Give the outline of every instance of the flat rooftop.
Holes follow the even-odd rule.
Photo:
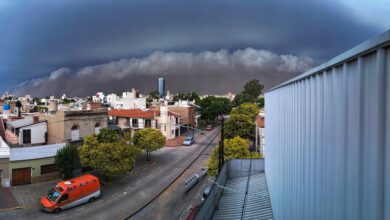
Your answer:
[[[241,215],[245,219],[274,219],[271,205],[265,173],[261,173],[259,174],[255,174],[250,176],[249,180],[249,184],[247,198],[245,199],[246,188],[248,181],[248,176],[241,177],[227,180],[226,184],[221,197],[218,205],[218,209],[216,210],[212,219],[215,220],[232,220],[241,219]]]

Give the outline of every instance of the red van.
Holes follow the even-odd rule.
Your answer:
[[[100,197],[100,183],[98,178],[90,174],[87,174],[82,176],[74,178],[73,179],[59,182],[53,187],[49,191],[47,195],[41,198],[41,206],[44,211],[57,213],[65,209],[73,207],[87,202],[91,202]]]

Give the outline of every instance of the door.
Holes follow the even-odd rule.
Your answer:
[[[31,129],[27,129],[23,130],[23,144],[30,144],[31,142]]]
[[[31,183],[31,167],[26,168],[12,169],[12,184],[13,186],[29,184]]]
[[[78,126],[73,126],[71,129],[71,141],[75,141],[79,140],[79,130]]]

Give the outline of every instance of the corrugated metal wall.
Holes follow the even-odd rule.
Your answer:
[[[340,219],[363,220],[390,219],[390,47],[390,32],[388,31],[375,39],[364,43],[320,66],[266,93],[266,138],[267,142],[265,167],[275,219],[319,220]]]

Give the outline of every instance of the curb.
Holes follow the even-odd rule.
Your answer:
[[[150,167],[156,163],[157,161],[157,159],[153,160],[150,164],[149,162],[148,164],[141,167],[136,170],[134,170],[133,174],[135,174],[135,175],[139,172],[145,170],[145,169]]]
[[[20,209],[28,208],[32,208],[34,206],[15,206],[17,207],[6,208],[0,209],[0,211],[8,211]]]

